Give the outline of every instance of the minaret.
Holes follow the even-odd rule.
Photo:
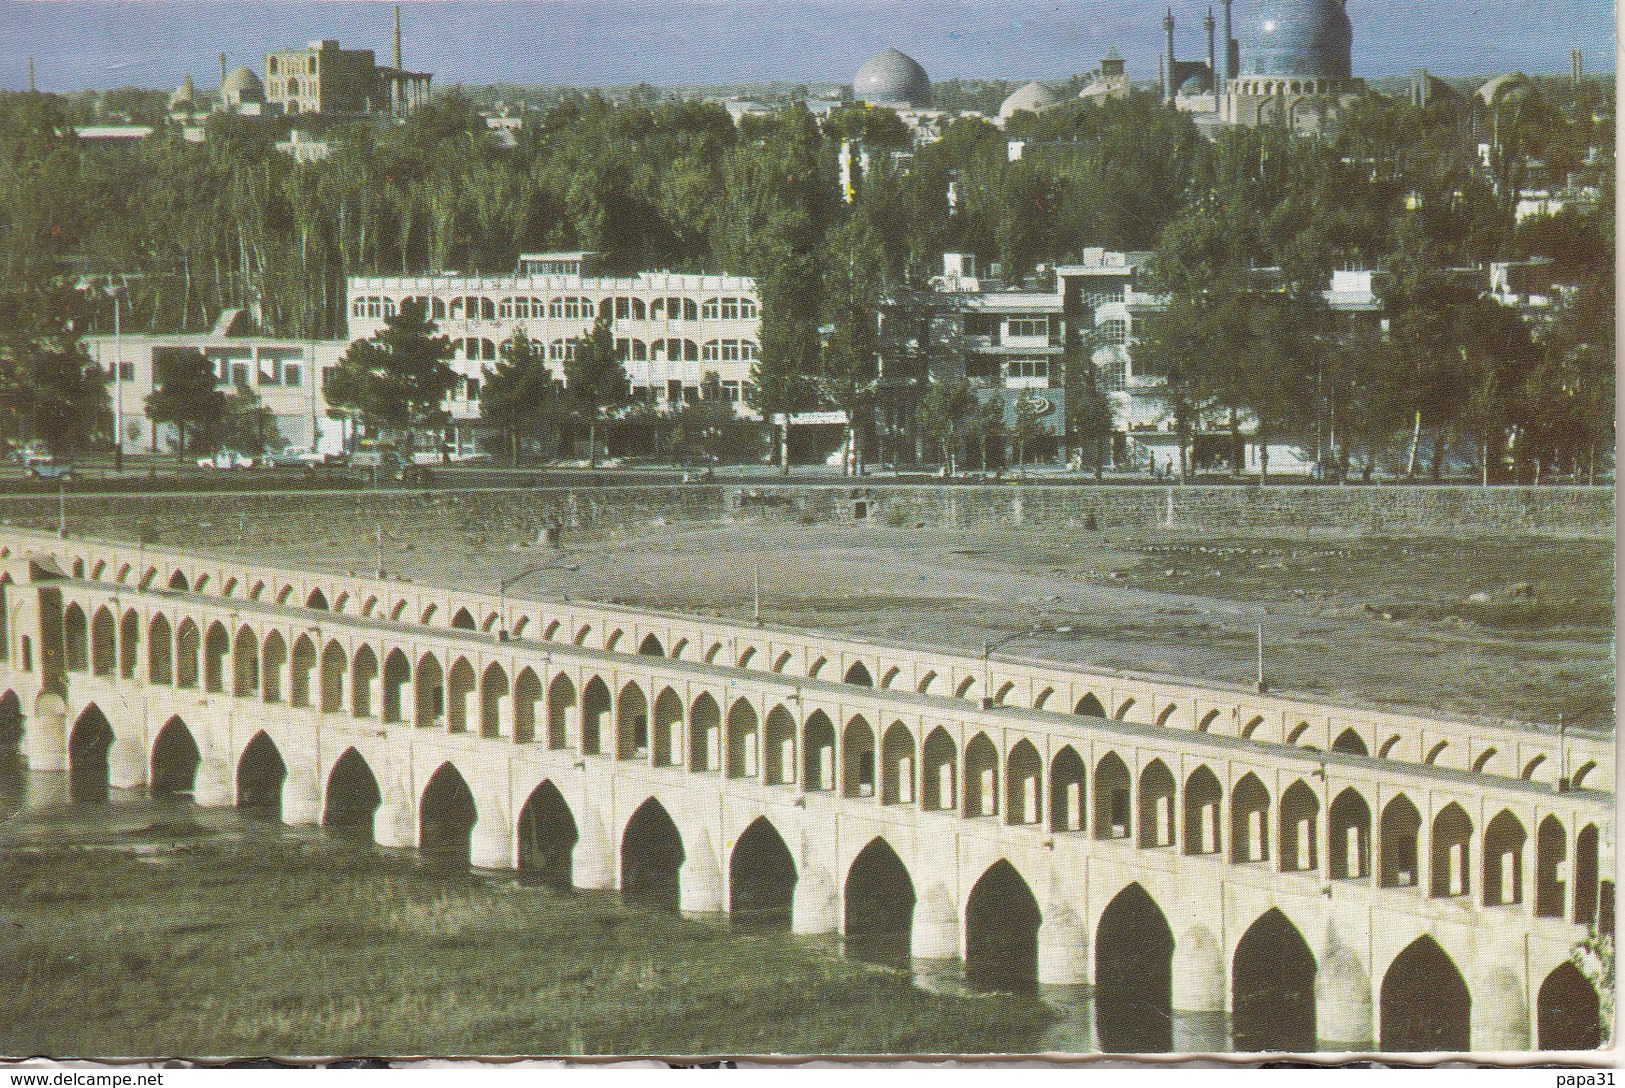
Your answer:
[[[1212,7],[1210,6],[1204,18],[1203,25],[1206,35],[1208,54],[1210,87],[1216,95],[1219,89],[1218,78],[1218,69],[1216,65],[1215,21]]]
[[[1163,22],[1165,37],[1165,47],[1166,61],[1164,85],[1165,101],[1172,102],[1175,96],[1176,89],[1174,41],[1174,29],[1175,23],[1170,4],[1167,10]]]
[[[36,93],[35,72],[35,66],[34,59],[31,55],[28,59],[29,71],[29,78],[28,89],[30,93]]]
[[[1571,86],[1577,88],[1581,85],[1583,78],[1583,58],[1581,49],[1571,49]]]
[[[398,3],[394,8],[393,54],[392,52],[393,67],[398,71],[403,70],[402,45],[400,9]]]
[[[221,52],[218,57],[219,62],[221,85],[223,90],[227,77],[227,69],[226,64],[227,60],[227,56],[225,52]]]
[[[1220,85],[1221,91],[1228,91],[1228,84],[1230,80],[1237,78],[1239,65],[1239,45],[1233,36],[1232,23],[1232,0],[1222,0],[1223,10],[1222,28],[1223,34],[1223,64]]]

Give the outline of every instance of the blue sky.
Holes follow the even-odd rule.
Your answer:
[[[436,84],[503,82],[538,84],[723,83],[775,79],[846,81],[864,60],[890,43],[915,57],[933,77],[1059,77],[1092,69],[1108,46],[1117,44],[1134,79],[1155,77],[1163,2],[1148,0],[700,0],[404,0],[406,67],[435,73]],[[201,89],[218,84],[218,52],[260,71],[264,50],[335,37],[346,47],[373,48],[387,64],[393,8],[381,0],[296,0],[272,3],[221,0],[0,0],[0,88],[25,88],[28,56],[35,56],[39,89],[53,91],[132,85],[172,88],[190,70]],[[1566,72],[1571,47],[1583,48],[1588,70],[1613,71],[1615,17],[1610,0],[1419,0],[1397,5],[1385,0],[1347,0],[1355,32],[1355,73],[1375,77],[1423,66],[1446,76],[1506,71]],[[1175,0],[1180,57],[1205,56],[1199,21],[1207,5]],[[1245,26],[1249,0],[1235,0],[1238,33]]]

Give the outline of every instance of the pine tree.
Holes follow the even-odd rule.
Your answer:
[[[572,350],[565,362],[566,394],[576,418],[586,422],[589,438],[589,459],[596,464],[597,452],[597,427],[631,401],[629,378],[619,358],[609,317],[605,314],[596,321],[591,333],[574,341]]]
[[[457,381],[457,374],[448,364],[453,349],[450,338],[436,334],[436,325],[427,317],[423,300],[405,300],[396,314],[385,319],[385,326],[368,339],[352,343],[323,387],[329,404],[354,411],[369,428],[406,434],[409,447],[418,430],[439,431],[451,418],[443,404]]]
[[[189,449],[210,446],[217,439],[228,414],[228,397],[218,386],[213,364],[203,353],[194,349],[177,349],[154,353],[156,379],[154,392],[147,397],[145,411],[154,424],[153,442],[155,451],[157,439],[156,425],[167,422],[176,425],[179,438],[176,451],[177,460],[184,459]]]
[[[517,466],[523,439],[536,437],[560,424],[563,402],[559,388],[543,357],[541,345],[529,339],[522,328],[500,346],[501,359],[495,368],[485,368],[480,399],[482,423],[502,434],[509,451],[511,465]]]

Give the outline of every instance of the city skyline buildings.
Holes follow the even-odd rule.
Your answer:
[[[710,85],[778,81],[842,83],[873,54],[892,44],[922,63],[935,79],[1056,78],[1089,70],[1113,44],[1125,55],[1132,79],[1152,80],[1161,48],[1160,3],[1080,0],[1063,7],[1027,0],[929,5],[911,0],[862,7],[851,0],[705,2],[698,0],[591,2],[587,0],[408,0],[402,7],[407,65],[435,72],[438,83],[556,85]],[[0,89],[25,90],[32,56],[39,90],[59,92],[127,86],[172,87],[186,75],[210,72],[218,52],[257,69],[265,53],[325,37],[388,55],[394,6],[382,0],[301,0],[253,5],[167,0],[3,0],[0,11]],[[1398,9],[1349,0],[1356,36],[1355,68],[1366,76],[1402,75],[1419,66],[1441,75],[1476,75],[1520,69],[1535,73],[1560,72],[1571,48],[1582,49],[1588,72],[1611,71],[1614,28],[1613,6],[1599,0],[1561,0],[1536,6],[1501,0],[1465,4],[1425,0]],[[1196,26],[1205,5],[1175,4],[1183,25]]]

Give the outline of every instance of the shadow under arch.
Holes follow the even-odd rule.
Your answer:
[[[374,817],[382,799],[377,781],[369,765],[354,747],[346,749],[335,763],[327,781],[322,821],[323,826],[346,838],[372,843],[374,834]]]
[[[1103,912],[1095,933],[1095,1016],[1098,1040],[1103,1051],[1133,1053],[1166,1052],[1172,1050],[1172,959],[1174,947],[1173,933],[1160,907],[1141,885],[1134,882],[1119,892]]]
[[[844,949],[851,959],[904,969],[909,965],[913,916],[918,896],[906,867],[885,838],[876,836],[859,852],[847,872],[844,899]]]
[[[1298,929],[1279,909],[1272,908],[1256,919],[1243,935],[1232,958],[1231,982],[1232,1004],[1231,1028],[1233,1049],[1238,1052],[1286,1051],[1303,1053],[1315,1050],[1316,1042],[1315,980],[1317,967],[1315,958]]]
[[[794,891],[798,877],[793,858],[780,833],[764,815],[753,820],[736,842],[729,859],[729,915],[731,925],[740,928],[788,931],[791,925]]]
[[[236,771],[237,807],[274,820],[280,819],[283,784],[287,774],[286,766],[277,747],[265,731],[261,730],[254,735],[240,757]]]
[[[70,733],[68,749],[69,763],[69,799],[74,802],[98,803],[107,801],[109,792],[109,753],[115,738],[111,727],[102,711],[94,704],[90,704],[79,716]]]
[[[1405,948],[1388,967],[1381,983],[1379,1049],[1396,1052],[1429,1051],[1467,1051],[1470,1047],[1471,994],[1454,962],[1430,935],[1422,935]]]
[[[560,889],[573,887],[573,851],[579,839],[578,827],[569,806],[556,786],[549,780],[543,780],[530,794],[521,810],[518,823],[518,859],[521,872],[532,875],[543,884]]]
[[[965,971],[968,982],[980,988],[1018,993],[1036,993],[1037,975],[1037,933],[1043,917],[1028,883],[1007,860],[999,859],[984,872],[972,890],[966,906],[965,931]]]
[[[621,841],[621,889],[623,900],[653,909],[675,913],[680,905],[680,871],[685,855],[681,837],[669,814],[659,801],[651,797],[643,802],[626,825]]]

